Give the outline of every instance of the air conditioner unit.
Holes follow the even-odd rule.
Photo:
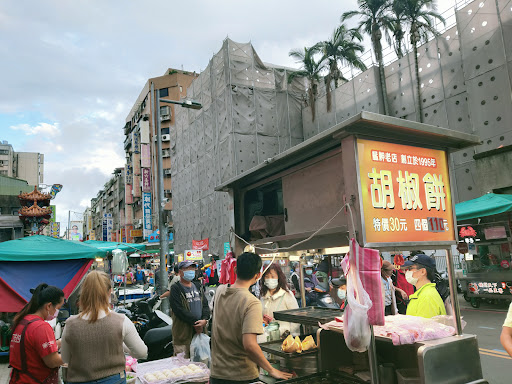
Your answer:
[[[145,114],[144,113],[143,118],[144,121],[148,121],[149,119],[149,114]]]
[[[168,106],[163,106],[161,107],[160,108],[160,114],[163,115],[170,115],[170,107]]]
[[[162,137],[162,141],[170,141],[170,136],[169,134],[166,134],[161,136]]]
[[[164,190],[164,193],[167,194],[171,194],[171,190]]]
[[[171,119],[171,116],[167,114],[165,115],[161,115],[160,117],[161,121],[166,121]]]

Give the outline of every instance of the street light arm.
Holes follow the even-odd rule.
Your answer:
[[[159,98],[158,100],[161,102],[179,105],[185,108],[200,110],[202,107],[201,103],[198,102],[193,100],[186,99],[182,101],[177,101]]]

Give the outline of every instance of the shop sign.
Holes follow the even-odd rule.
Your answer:
[[[203,251],[201,250],[186,250],[184,254],[185,256],[185,260],[203,261]]]
[[[113,227],[113,223],[112,214],[108,213],[110,214],[104,214],[103,217],[102,227],[103,241],[112,241],[112,235],[111,237]]]
[[[141,183],[140,176],[134,176],[133,181],[134,179],[133,189],[132,191],[133,197],[141,198]]]
[[[150,147],[150,145],[148,144],[141,144],[141,166],[143,167],[150,168],[151,166]]]
[[[140,133],[138,132],[133,132],[132,140],[133,152],[137,154],[140,153]]]
[[[229,242],[225,242],[224,245],[224,257],[226,257],[228,252],[230,252],[231,248],[230,249],[230,244]]]
[[[468,253],[469,250],[468,245],[468,244],[464,242],[465,243],[460,243],[457,245],[457,249],[459,253],[464,254]]]
[[[143,236],[146,240],[149,237],[152,232],[152,210],[151,193],[149,192],[144,192],[142,197],[143,205],[143,230],[144,228]]]
[[[126,242],[126,232],[125,228],[121,228],[120,231],[120,239],[121,237],[120,241],[124,243]]]
[[[133,243],[133,237],[131,233],[133,230],[133,224],[129,224],[125,226],[126,240],[127,243]]]
[[[149,168],[143,168],[142,171],[142,191],[145,192],[151,192],[151,173]]]
[[[486,240],[498,239],[502,239],[507,237],[507,235],[506,230],[504,226],[498,226],[494,227],[484,228],[484,232]]]
[[[125,184],[133,184],[133,169],[131,165],[132,164],[126,164],[125,169]]]
[[[206,239],[198,240],[192,240],[192,248],[195,250],[208,250],[209,248],[209,240],[207,237]]]
[[[118,241],[117,237],[117,233],[116,232],[112,232],[111,235],[111,240],[112,242],[116,242]]]
[[[149,131],[150,133],[149,126],[149,121],[142,120],[139,122],[140,132],[140,139],[141,143],[150,143],[150,136]]]
[[[60,236],[60,222],[51,222],[50,225],[50,236],[54,238],[59,238]]]
[[[135,230],[131,230],[130,232],[130,235],[132,238],[137,237],[142,237],[143,235],[143,231],[139,229]]]
[[[473,237],[474,239],[477,235],[476,231],[470,226],[466,226],[468,227],[461,227],[459,231],[459,237],[464,238],[469,237]]]
[[[509,296],[512,295],[512,282],[489,282],[473,281],[468,283],[468,288],[469,292],[473,295],[486,294],[505,295]]]
[[[160,239],[159,236],[161,231],[157,230],[150,234],[150,235],[148,239],[148,243],[158,243]],[[171,242],[173,242],[173,234],[171,231],[168,235],[168,240]]]
[[[52,211],[51,215],[50,220],[51,223],[55,223],[56,219],[56,205],[50,205],[50,207]]]
[[[445,151],[388,143],[358,139],[357,143],[359,172],[361,187],[363,217],[365,229],[365,244],[440,242],[455,242],[452,204],[447,159]]]

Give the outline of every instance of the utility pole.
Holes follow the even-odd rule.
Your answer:
[[[165,221],[165,217],[164,184],[163,180],[164,176],[162,154],[161,130],[160,117],[160,109],[159,94],[157,97],[154,87],[154,83],[151,83],[151,92],[153,112],[152,119],[153,127],[156,127],[157,157],[157,186],[156,190],[157,194],[157,204],[159,219],[159,229],[160,233],[159,237],[160,243],[160,288],[157,294],[162,295],[167,289],[167,283],[168,279],[166,269],[166,259],[169,252],[168,249],[168,234],[167,225]],[[162,305],[163,312],[167,314],[169,313],[169,303],[167,300],[163,300]]]

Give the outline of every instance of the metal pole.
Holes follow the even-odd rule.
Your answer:
[[[299,263],[300,275],[300,287],[301,303],[301,307],[304,308],[306,307],[305,286],[304,279],[304,273],[305,257],[301,256]]]
[[[447,265],[449,281],[450,296],[454,319],[455,324],[458,336],[463,334],[463,332],[460,315],[460,308],[456,288],[455,274],[454,271],[453,257],[451,254],[451,249],[446,249]]]
[[[368,350],[369,361],[371,380],[371,384],[379,384],[378,364],[376,350],[375,336],[374,333],[373,325],[370,325],[371,337],[370,344]]]
[[[160,102],[152,82],[151,87],[151,94],[154,102],[152,104],[154,107],[154,116],[156,116],[156,129],[157,151],[157,182],[157,198],[159,213],[160,249],[160,279],[161,283],[159,292],[156,292],[160,295],[166,292],[167,287],[166,258],[168,254],[168,231],[164,216],[165,212],[164,208],[165,204],[164,199],[164,184],[163,180],[164,176],[162,154],[161,128],[160,123]],[[169,313],[169,305],[167,300],[162,300],[162,311],[167,314]]]

